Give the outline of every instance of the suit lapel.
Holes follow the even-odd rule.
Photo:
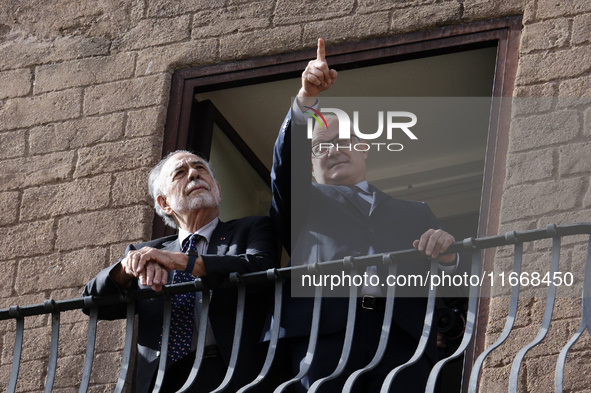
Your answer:
[[[230,240],[228,235],[230,224],[224,222],[220,220],[217,225],[213,232],[208,245],[207,254],[222,255],[226,254],[228,249]]]
[[[346,186],[342,186],[334,185],[335,186],[330,186],[346,197],[364,216],[367,216],[367,214],[363,207],[360,204],[359,198],[360,198],[352,188]]]
[[[388,200],[391,200],[392,198],[391,196],[387,194],[375,187],[371,185],[369,185],[369,189],[373,194],[373,202],[372,206],[371,211],[372,212],[382,203]]]

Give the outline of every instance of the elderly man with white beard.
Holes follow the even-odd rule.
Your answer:
[[[198,276],[212,288],[205,352],[198,378],[189,392],[210,392],[222,382],[231,355],[235,321],[237,292],[236,288],[215,289],[233,271],[241,274],[279,267],[278,249],[274,231],[269,217],[252,216],[226,222],[219,220],[221,189],[207,161],[201,156],[185,151],[177,151],[168,155],[151,171],[148,182],[155,209],[168,225],[179,230],[175,235],[128,246],[125,256],[115,264],[103,270],[85,286],[84,296],[122,294],[134,289],[146,287],[159,291],[167,284],[195,280]],[[186,381],[195,358],[196,336],[195,322],[200,319],[199,292],[172,296],[171,330],[168,349],[167,368],[160,392],[177,391]],[[136,307],[138,319],[137,353],[135,387],[137,393],[146,393],[152,390],[156,379],[162,343],[163,303],[162,297],[139,300]],[[234,372],[233,385],[224,392],[231,391],[254,380],[262,367],[265,351],[259,347],[259,340],[272,297],[266,290],[250,292],[247,288],[245,308],[246,319],[244,323],[238,364]],[[99,307],[99,319],[117,319],[126,317],[126,305]]]

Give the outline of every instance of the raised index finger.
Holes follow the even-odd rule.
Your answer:
[[[324,42],[322,38],[319,38],[318,40],[317,51],[317,60],[324,62],[326,61],[325,58],[325,46]]]

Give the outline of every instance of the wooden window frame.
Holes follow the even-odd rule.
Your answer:
[[[518,60],[518,52],[522,23],[522,16],[512,16],[499,19],[459,25],[441,27],[435,29],[355,42],[332,45],[328,48],[327,58],[332,67],[339,69],[380,64],[430,56],[475,48],[495,43],[497,47],[497,59],[493,89],[493,97],[512,97]],[[174,150],[187,148],[187,141],[197,119],[193,103],[196,93],[299,77],[310,59],[316,56],[314,48],[291,53],[269,56],[215,65],[179,70],[173,73],[163,148],[163,156]],[[496,235],[499,227],[499,219],[507,153],[510,116],[510,100],[500,100],[501,104],[493,105],[486,152],[478,237]],[[489,310],[488,302],[479,302],[475,339],[465,355],[464,389],[466,388],[470,365],[484,346],[485,333]],[[164,232],[164,227],[160,219],[154,219],[153,236],[161,236]],[[494,255],[485,254],[484,269],[491,269]],[[489,297],[490,293],[483,286],[480,299]]]

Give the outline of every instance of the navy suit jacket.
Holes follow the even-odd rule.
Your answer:
[[[441,227],[438,221],[426,203],[394,199],[370,185],[374,195],[370,216],[365,215],[355,202],[356,196],[349,187],[325,185],[311,183],[310,144],[303,126],[292,124],[290,110],[283,124],[275,145],[272,178],[273,200],[271,214],[285,247],[290,253],[292,266],[341,259],[347,256],[366,255],[371,245],[375,254],[413,248],[412,243],[428,229]],[[397,290],[393,321],[418,341],[423,327],[427,300],[426,291],[419,296],[414,291],[411,298],[400,286]],[[309,336],[311,321],[312,298],[287,297],[282,322],[286,337]],[[320,334],[336,332],[345,328],[347,316],[347,298],[325,298],[321,311]],[[422,258],[398,263],[398,274],[424,274],[429,270],[430,262]],[[433,360],[437,354],[434,341],[428,352]],[[292,176],[291,167],[298,168],[298,173]]]
[[[219,222],[211,237],[207,254],[202,255],[207,275],[204,279],[213,289],[209,312],[209,318],[215,339],[227,365],[230,358],[235,325],[237,292],[235,288],[215,289],[232,271],[242,274],[279,267],[278,246],[273,226],[269,217],[252,216],[227,222]],[[247,288],[244,320],[239,362],[234,379],[237,386],[245,385],[255,379],[262,367],[265,353],[259,346],[262,330],[273,299],[272,293],[263,288]],[[136,380],[136,392],[147,392],[158,365],[160,352],[159,347],[162,328],[162,297],[140,300],[137,305],[138,321]],[[124,290],[109,276],[115,265],[103,270],[85,286],[83,296],[123,294]],[[178,236],[174,235],[134,245],[128,246],[126,253],[146,246],[175,252],[181,251]],[[122,305],[99,308],[99,319],[118,319],[126,317],[126,306]],[[132,280],[132,289],[140,288],[137,280]],[[169,274],[169,283],[173,275]]]

